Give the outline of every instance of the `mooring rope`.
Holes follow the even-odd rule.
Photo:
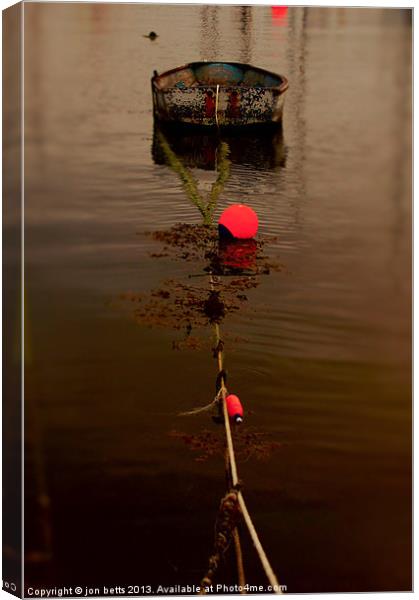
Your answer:
[[[203,218],[203,224],[207,225],[211,225],[213,221],[213,215],[217,205],[218,199],[230,175],[230,163],[228,156],[230,151],[227,143],[221,140],[216,152],[217,160],[217,167],[218,175],[216,180],[212,185],[208,197],[205,197],[200,193],[198,183],[190,169],[184,165],[180,158],[176,155],[162,131],[157,128],[156,133],[157,140],[169,166],[179,177],[181,181],[185,192],[191,202],[197,207]],[[217,107],[216,109],[216,120],[218,125]]]
[[[210,411],[215,405],[217,405],[221,397],[221,389],[216,395],[212,401],[208,404],[202,407],[198,407],[194,409],[191,409],[191,410],[178,413],[178,416],[191,416]]]
[[[227,389],[225,385],[224,377],[221,374],[220,381],[220,387],[227,444],[228,457],[230,465],[231,477],[233,487],[237,490],[237,498],[244,520],[265,573],[274,593],[278,594],[282,594],[281,587],[264,550],[246,505],[244,498],[240,489],[240,482],[238,476],[237,466],[231,429],[226,400],[227,394]],[[217,358],[218,372],[223,373],[223,344],[220,344],[221,340],[219,324],[214,324],[216,338]],[[211,289],[214,289],[215,281],[211,273],[210,278]]]
[[[258,555],[268,580],[271,586],[271,591],[277,594],[282,594],[281,588],[260,541],[244,500],[240,487],[232,435],[226,402],[227,390],[225,383],[225,372],[223,368],[223,345],[220,334],[219,323],[214,323],[217,343],[214,353],[217,359],[218,369],[217,383],[219,386],[214,400],[206,406],[197,408],[180,414],[185,415],[199,414],[208,410],[215,404],[222,402],[223,414],[227,445],[227,459],[229,467],[232,490],[230,490],[230,501],[233,493]],[[229,152],[228,147],[223,141],[220,145],[221,159],[219,166],[219,176],[213,185],[207,206],[205,206],[199,193],[197,183],[191,173],[185,168],[170,146],[161,131],[157,136],[171,168],[179,174],[187,194],[202,214],[205,224],[211,224],[218,198],[230,173],[227,157]],[[239,532],[235,524],[231,532],[235,544],[239,583],[242,588],[245,584],[244,572]],[[211,580],[217,568],[222,554],[226,547],[216,542],[215,552],[210,558],[209,568],[206,576],[201,583]],[[216,126],[219,127],[218,115],[219,101],[219,84],[216,88],[215,115]],[[216,283],[214,275],[210,273],[210,284],[212,292]],[[201,594],[205,594],[205,587],[201,587]]]
[[[237,525],[233,531],[233,537],[235,549],[236,556],[236,560],[238,576],[238,581],[240,589],[240,594],[246,594],[245,587],[246,583],[244,570],[242,550],[241,545],[239,531]]]

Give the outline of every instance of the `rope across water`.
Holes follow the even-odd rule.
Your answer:
[[[227,393],[224,379],[221,375],[220,385],[220,389],[227,445],[228,457],[230,468],[232,484],[237,490],[237,496],[242,515],[268,580],[274,592],[278,594],[282,594],[281,587],[261,543],[258,535],[249,513],[242,493],[240,487],[232,434],[226,401]],[[219,373],[223,372],[223,352],[222,347],[219,343],[221,340],[219,323],[214,323],[217,352],[217,364]],[[215,288],[215,282],[212,274],[210,280],[211,289]]]
[[[251,518],[241,491],[228,412],[226,403],[227,391],[223,374],[223,345],[221,341],[219,324],[215,322],[216,346],[216,353],[220,388],[214,400],[209,406],[182,413],[191,415],[203,412],[218,402],[222,402],[222,406],[227,444],[227,458],[229,467],[231,483],[235,497],[261,563],[271,587],[271,591],[278,594],[282,593],[281,587],[268,559]],[[199,192],[197,183],[190,170],[185,167],[173,151],[162,132],[158,132],[158,139],[169,165],[179,176],[188,197],[201,213],[204,224],[211,225],[219,196],[230,174],[228,157],[229,151],[227,143],[220,141],[220,154],[217,161],[217,169],[219,173],[216,181],[212,186],[210,195],[205,201]],[[237,528],[233,526],[231,533],[235,544],[239,578],[239,582],[243,586],[244,578],[240,541]],[[209,572],[215,573],[220,557],[220,551],[219,549],[211,556]],[[219,107],[219,85],[217,85],[216,91],[215,114],[216,126],[219,127],[218,113]],[[211,291],[215,288],[216,282],[213,274],[210,274],[210,281]]]

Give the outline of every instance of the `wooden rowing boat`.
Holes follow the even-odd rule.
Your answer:
[[[163,122],[207,127],[241,127],[253,125],[277,125],[281,123],[284,103],[284,95],[288,87],[288,80],[283,76],[248,64],[231,62],[194,62],[159,74],[155,71],[151,81],[154,113],[156,119]]]

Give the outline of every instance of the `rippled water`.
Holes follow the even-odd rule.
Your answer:
[[[153,122],[149,80],[154,68],[160,72],[196,59],[246,61],[286,75],[290,83],[285,106],[283,136],[267,147],[250,141],[238,146],[216,214],[233,201],[249,202],[259,214],[261,233],[277,236],[267,253],[284,268],[262,278],[260,286],[250,291],[246,309],[224,319],[229,387],[240,395],[248,413],[246,424],[282,445],[267,461],[251,458],[239,466],[250,511],[280,580],[292,592],[407,590],[411,588],[411,38],[410,10],[242,7],[31,3],[25,5],[26,331],[26,400],[27,464],[26,541],[28,553],[52,551],[52,560],[42,563],[29,554],[25,572],[29,582],[57,585],[143,585],[200,583],[212,545],[214,517],[225,486],[222,456],[198,464],[188,448],[168,434],[174,430],[190,433],[215,428],[206,415],[183,421],[176,413],[212,400],[216,367],[209,351],[172,350],[184,333],[139,325],[117,300],[125,292],[148,292],[165,280],[199,273],[204,265],[151,256],[162,248],[149,234],[180,222],[199,223],[199,213],[187,199],[176,174],[153,156]],[[245,567],[249,583],[266,583],[249,540],[244,539]],[[208,191],[217,174],[201,165],[192,169],[202,189]],[[42,515],[34,499],[42,492],[49,494],[52,507]],[[229,558],[217,581],[234,582],[234,565]],[[153,29],[160,36],[153,42],[143,36]]]

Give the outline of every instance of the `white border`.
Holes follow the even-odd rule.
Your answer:
[[[21,150],[22,154],[21,175],[22,179],[21,186],[22,247],[21,288],[22,350],[22,491],[24,479],[24,405],[23,401],[24,395],[24,3],[23,3],[21,15],[22,32],[21,37],[22,41],[21,54]],[[378,1],[370,0],[362,2],[350,0],[343,2],[328,2],[324,0],[318,0],[314,2],[309,0],[304,3],[293,0],[283,3],[290,6],[353,7],[378,8],[414,8],[414,0],[384,0]],[[107,3],[128,4],[206,4],[243,5],[263,5],[282,4],[277,0],[268,1],[264,0],[230,0],[226,1],[220,0],[216,1],[212,0],[205,2],[194,0],[156,0],[152,2],[129,2],[116,0]],[[390,593],[362,593],[362,598],[374,600],[382,596],[386,597],[390,595],[396,599],[404,597],[412,593]],[[24,498],[22,493],[21,517],[22,521],[22,550],[24,547]],[[307,597],[313,597],[319,600],[327,600],[332,594],[304,594]],[[347,600],[356,599],[359,594],[346,593],[348,594],[333,594],[334,597],[341,597]],[[2,10],[17,3],[11,0],[0,0],[0,6]],[[413,34],[413,77],[415,73],[416,57],[415,38]],[[10,599],[12,595],[0,590],[0,600]],[[415,577],[417,572],[418,562],[415,552],[414,559],[413,572]],[[413,162],[414,174],[416,171],[416,157],[413,153]],[[416,415],[414,415],[412,426],[414,431],[417,422]],[[22,591],[24,579],[24,565],[22,559]],[[79,3],[85,0],[57,0],[61,2],[71,1]],[[225,596],[216,596],[222,598],[243,597],[234,595]],[[302,594],[286,594],[293,598]],[[412,233],[414,236],[414,222],[412,217]],[[416,491],[416,477],[414,477],[414,491]],[[414,527],[414,542],[416,539],[416,527]],[[89,2],[102,2],[102,0],[89,0]],[[25,0],[25,2],[36,2],[39,0]],[[416,365],[416,358],[414,357],[414,374]],[[2,307],[2,299],[0,295],[0,310]],[[416,141],[415,129],[414,132],[413,142]],[[414,111],[415,106],[413,97],[412,107]],[[55,0],[41,0],[45,2],[52,2]],[[0,284],[2,281],[2,275],[0,271]],[[416,324],[414,324],[414,333],[416,333]],[[268,596],[256,596],[265,599]],[[1,27],[0,29],[0,42],[1,40]],[[0,232],[0,242],[2,237]]]

